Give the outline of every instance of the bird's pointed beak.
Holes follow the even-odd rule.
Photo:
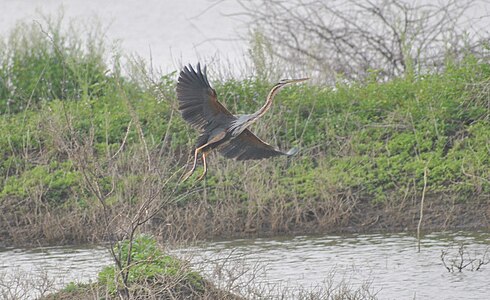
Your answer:
[[[296,83],[305,81],[311,79],[309,78],[301,78],[299,79],[291,79],[290,83]]]

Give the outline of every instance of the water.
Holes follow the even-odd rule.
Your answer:
[[[244,258],[250,263],[258,261],[266,265],[266,281],[283,285],[294,286],[312,287],[333,276],[334,281],[345,280],[354,288],[370,282],[372,291],[381,299],[486,299],[490,293],[490,264],[482,267],[483,271],[473,272],[466,270],[462,272],[450,273],[444,267],[441,260],[441,250],[449,251],[448,258],[455,258],[461,243],[465,245],[467,253],[473,258],[482,258],[486,250],[486,259],[490,261],[490,233],[451,232],[453,233],[436,233],[425,236],[422,241],[421,252],[417,252],[417,242],[413,236],[406,234],[362,234],[346,236],[297,237],[289,239],[263,239],[230,241],[207,244],[200,252],[203,258],[226,257],[233,251],[234,256]],[[190,249],[195,252],[199,249]]]
[[[212,266],[223,264],[229,271],[238,273],[244,270],[262,270],[255,279],[255,284],[273,284],[282,286],[312,288],[327,280],[336,282],[345,281],[353,290],[368,282],[370,291],[380,299],[486,299],[490,293],[490,264],[482,266],[481,271],[471,271],[467,268],[461,272],[449,273],[441,263],[441,250],[449,251],[448,259],[457,257],[458,247],[462,242],[465,246],[465,252],[472,258],[482,258],[485,251],[489,251],[485,259],[490,259],[490,232],[446,232],[427,235],[422,240],[421,253],[417,252],[416,239],[408,234],[371,234],[311,236],[275,239],[249,239],[214,242],[208,242],[198,246],[175,250],[174,253],[193,262],[194,268],[208,271],[208,276],[212,277]],[[48,276],[54,280],[59,288],[70,281],[83,282],[94,279],[103,266],[111,263],[107,250],[102,247],[51,247],[26,250],[20,249],[0,249],[0,273],[33,272],[47,271]]]
[[[99,246],[88,245],[86,246],[43,247],[30,249],[0,248],[0,277],[4,276],[10,281],[17,277],[23,277],[27,280],[32,279],[36,281],[41,280],[44,274],[48,277],[54,288],[61,288],[71,282],[89,282],[89,280],[96,280],[97,274],[103,267],[112,263],[112,261],[106,248]]]

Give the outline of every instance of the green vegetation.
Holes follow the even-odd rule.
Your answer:
[[[381,83],[374,78],[364,83],[346,83],[335,86],[299,85],[285,89],[279,95],[271,111],[252,130],[261,137],[283,149],[300,145],[300,154],[289,161],[281,158],[259,162],[232,162],[218,156],[212,157],[207,180],[198,184],[207,190],[196,196],[210,202],[235,201],[244,206],[239,209],[250,212],[264,204],[281,201],[287,207],[311,201],[326,201],[326,195],[345,193],[375,203],[398,200],[407,195],[419,195],[423,187],[424,170],[428,170],[426,191],[433,195],[451,195],[465,204],[490,195],[490,108],[490,65],[469,55],[460,63],[454,64],[449,61],[442,73],[419,76],[408,76]],[[2,219],[4,228],[34,223],[28,212],[58,209],[67,211],[93,209],[97,203],[83,182],[76,157],[71,156],[70,150],[90,140],[93,147],[83,150],[89,157],[88,165],[104,168],[112,162],[111,158],[122,149],[125,154],[117,163],[122,165],[143,148],[140,136],[144,136],[148,152],[165,160],[164,164],[174,172],[181,172],[197,134],[178,115],[174,90],[176,73],[156,76],[148,73],[144,65],[136,64],[129,67],[129,74],[122,77],[118,60],[109,66],[105,59],[105,47],[98,37],[82,42],[76,35],[62,32],[58,23],[45,26],[22,24],[0,48],[0,206],[6,217]],[[234,113],[252,112],[260,106],[271,85],[262,75],[260,79],[227,80],[219,81],[211,78],[222,102]],[[193,180],[180,184],[176,175],[168,184],[170,190],[177,186],[179,191],[197,187]],[[117,176],[122,177],[121,184],[138,185],[140,178],[128,172]],[[109,205],[116,205],[130,201],[123,197],[110,199]],[[110,192],[113,175],[102,175],[106,180],[105,191]]]
[[[162,250],[158,248],[156,241],[153,237],[142,235],[137,237],[133,240],[131,252],[129,249],[130,242],[127,240],[122,241],[115,247],[114,251],[119,254],[119,260],[124,263],[120,267],[124,270],[129,269],[128,285],[132,285],[139,284],[153,280],[157,281],[158,277],[171,277],[175,283],[189,285],[189,288],[195,292],[204,292],[204,279],[196,272],[192,271],[181,261],[171,256],[164,254]],[[115,294],[118,288],[120,288],[123,284],[119,268],[112,266],[106,266],[98,275],[98,284],[105,286],[110,293]],[[132,253],[129,268],[127,264],[128,258],[128,253]]]
[[[0,102],[0,113],[16,113],[32,107],[38,107],[43,103],[57,99],[64,100],[79,100],[85,98],[96,98],[102,95],[106,78],[107,67],[104,62],[104,50],[101,36],[94,31],[88,34],[89,38],[83,41],[79,38],[81,33],[72,26],[66,31],[61,30],[63,18],[59,17],[55,20],[45,18],[45,25],[34,22],[30,24],[21,24],[11,33],[7,44],[0,44]]]

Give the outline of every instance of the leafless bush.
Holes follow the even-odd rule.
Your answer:
[[[328,277],[322,283],[314,287],[308,289],[304,288],[294,289],[286,288],[282,290],[280,299],[317,299],[338,300],[342,299],[347,300],[362,300],[368,299],[372,300],[377,299],[377,292],[372,289],[370,282],[366,281],[359,287],[353,287],[347,280],[342,280],[338,283],[334,283],[333,277]]]
[[[5,272],[0,273],[0,298],[7,300],[18,300],[38,298],[46,295],[54,290],[54,279],[50,278],[45,270],[38,270],[34,272],[29,272],[19,269],[14,272],[4,273]]]
[[[453,254],[449,253],[449,250],[441,250],[441,260],[444,266],[448,272],[461,272],[464,270],[477,271],[481,270],[482,266],[490,264],[490,249],[486,248],[484,252],[477,257],[476,252],[473,257],[470,252],[461,244],[458,248],[457,253]]]
[[[215,253],[210,257],[202,257],[191,248],[190,252],[185,254],[186,259],[192,261],[193,268],[197,269],[202,274],[207,278],[212,281],[219,290],[229,291],[243,299],[308,299],[312,300],[321,299],[376,299],[377,292],[373,289],[371,280],[367,279],[359,285],[355,285],[349,282],[349,280],[338,276],[334,268],[325,274],[324,280],[320,283],[310,286],[299,286],[286,283],[269,282],[267,279],[267,263],[259,260],[251,259],[247,255],[234,250]]]
[[[184,204],[172,204],[156,215],[156,221],[152,226],[158,236],[163,237],[167,240],[187,240],[206,239],[214,237],[244,237],[259,234],[263,236],[309,232],[310,233],[326,232],[347,227],[352,221],[357,210],[358,200],[358,195],[329,189],[327,185],[320,185],[316,195],[305,199],[295,195],[294,191],[285,192],[280,182],[270,179],[279,175],[265,167],[259,166],[254,170],[250,172],[255,174],[249,176],[243,175],[242,170],[232,170],[238,166],[229,165],[218,168],[225,174],[218,175],[218,187],[208,192],[214,198],[209,200],[204,192],[195,195],[195,201],[189,201]],[[244,178],[244,187],[226,187],[230,183],[226,178],[233,173],[237,173]]]
[[[443,67],[447,58],[457,59],[468,53],[474,53],[481,57],[488,57],[488,43],[487,16],[480,16],[479,20],[472,16],[477,9],[481,14],[483,6],[488,9],[488,1],[467,0],[463,1],[449,0],[433,4],[428,1],[416,2],[401,0],[353,0],[343,1],[297,0],[292,1],[240,0],[241,5],[250,21],[249,25],[257,41],[270,43],[266,48],[283,61],[283,65],[290,66],[294,69],[305,70],[316,73],[314,77],[334,82],[340,79],[361,80],[375,73],[381,81],[410,72],[425,72],[429,70],[437,70]]]

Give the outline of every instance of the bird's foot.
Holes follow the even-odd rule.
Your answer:
[[[194,172],[195,169],[192,169],[184,175],[182,180],[181,181],[181,182],[185,182]]]
[[[206,169],[202,174],[197,180],[200,181],[201,180],[206,176],[207,172]]]

